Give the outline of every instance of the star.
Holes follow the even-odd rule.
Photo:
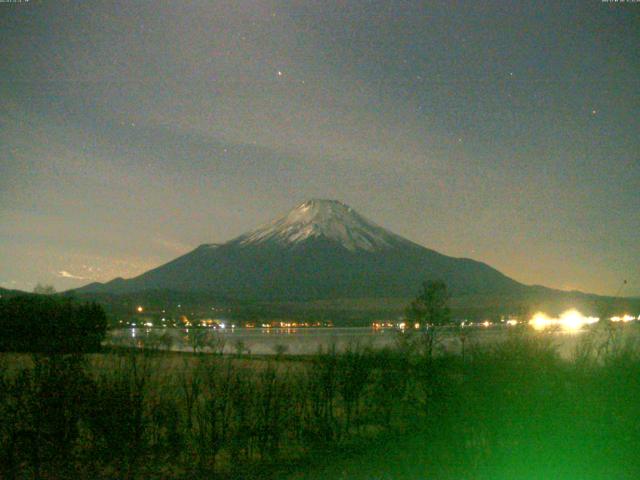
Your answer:
[[[283,72],[279,70],[277,72],[277,76],[280,77],[282,77],[283,76]]]
[[[594,108],[591,112],[591,114],[595,116],[597,114],[597,110],[595,109]]]

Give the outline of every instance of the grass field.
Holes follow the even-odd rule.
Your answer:
[[[328,351],[304,358],[255,358],[117,349],[99,354],[50,356],[7,353],[0,355],[1,477],[8,478],[277,478],[433,479],[638,478],[640,467],[637,445],[640,435],[640,352],[635,345],[617,342],[615,335],[597,346],[587,340],[573,360],[562,359],[546,338],[514,334],[496,345],[471,348],[465,355],[433,356],[426,352],[426,339],[418,334],[393,349],[372,351],[355,346],[342,353]]]

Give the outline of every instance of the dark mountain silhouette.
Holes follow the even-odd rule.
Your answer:
[[[116,294],[160,290],[179,292],[199,292],[227,298],[268,301],[301,301],[321,299],[388,297],[411,297],[425,279],[443,279],[454,295],[499,294],[517,294],[529,288],[504,275],[486,264],[466,258],[453,258],[416,244],[374,224],[343,203],[332,200],[310,200],[300,205],[282,218],[223,244],[205,244],[176,259],[134,278],[128,279],[117,278],[104,284],[93,283],[78,289],[78,293],[107,293]]]

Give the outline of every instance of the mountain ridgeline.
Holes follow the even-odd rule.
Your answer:
[[[160,290],[205,293],[220,297],[251,301],[297,301],[386,297],[412,297],[421,283],[428,279],[442,279],[454,295],[517,295],[528,288],[487,265],[467,258],[453,258],[416,244],[374,224],[343,203],[332,200],[310,200],[300,205],[285,216],[269,224],[222,244],[205,244],[174,260],[131,279],[116,279],[103,284],[94,283],[78,289],[78,293],[101,293],[118,294]]]

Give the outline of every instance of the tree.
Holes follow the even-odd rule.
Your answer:
[[[66,299],[42,295],[21,295],[7,299],[0,299],[0,351],[26,351],[48,353],[75,353],[99,351],[106,332],[107,319],[104,311],[97,303],[83,304]]]
[[[38,283],[34,288],[33,293],[44,295],[52,295],[56,293],[56,289],[51,285],[44,285],[40,283]]]
[[[423,283],[422,290],[418,296],[412,301],[407,310],[407,318],[415,322],[420,323],[421,327],[435,327],[447,324],[451,321],[450,310],[448,306],[449,297],[446,284],[442,281],[426,281]]]
[[[421,345],[424,351],[423,352],[429,359],[432,355],[436,339],[437,328],[450,323],[451,317],[450,310],[448,305],[449,297],[446,284],[442,281],[437,280],[433,281],[425,281],[422,286],[422,290],[406,309],[406,315],[407,321],[411,324],[406,327],[411,328],[414,324],[418,324],[423,334],[421,338]]]
[[[368,353],[362,349],[356,344],[347,346],[347,350],[338,357],[337,374],[337,389],[343,398],[345,417],[344,434],[348,437],[353,416],[358,414],[360,401],[370,376],[371,370]]]

